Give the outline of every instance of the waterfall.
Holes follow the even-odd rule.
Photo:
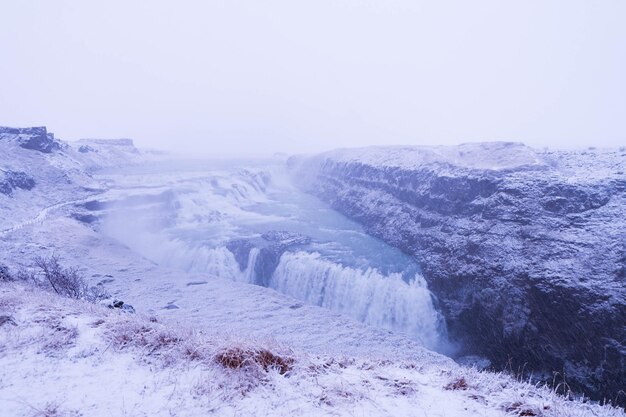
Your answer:
[[[442,342],[443,319],[433,306],[432,297],[422,276],[418,274],[408,283],[403,280],[400,273],[393,273],[386,276],[371,267],[365,271],[343,266],[321,258],[321,254],[302,252],[293,253],[285,252],[270,281],[270,286],[281,292],[312,304],[331,309],[352,317],[369,325],[403,333],[431,349],[440,346]]]
[[[255,267],[260,251],[258,248],[254,247],[250,251],[248,259],[248,263],[246,268],[243,273],[244,282],[252,284],[256,283],[255,282]]]
[[[215,276],[240,281],[242,274],[233,254],[224,247],[210,248],[202,246],[189,248],[183,243],[176,240],[161,243],[159,254],[154,254],[151,258],[166,266],[181,269],[190,272],[204,273]]]

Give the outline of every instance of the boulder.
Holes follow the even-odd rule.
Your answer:
[[[0,315],[0,327],[1,327],[5,325],[10,325],[17,326],[17,324],[13,317],[9,315]]]

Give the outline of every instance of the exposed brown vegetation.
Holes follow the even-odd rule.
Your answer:
[[[78,334],[77,328],[73,326],[66,326],[59,322],[50,322],[50,330],[46,337],[43,340],[42,351],[52,355],[57,354],[57,352],[75,345]]]
[[[541,415],[540,411],[521,402],[517,401],[509,404],[504,407],[506,412],[510,413],[514,413],[521,417],[528,416],[532,417]]]
[[[464,377],[460,377],[460,378],[454,380],[447,384],[444,388],[447,390],[466,390],[468,389],[468,385]]]
[[[290,357],[284,357],[276,354],[266,349],[245,349],[236,347],[226,349],[215,355],[216,362],[229,369],[240,369],[258,366],[267,371],[271,369],[276,369],[282,376],[293,368],[294,359]]]

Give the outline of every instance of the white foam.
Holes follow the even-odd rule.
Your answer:
[[[399,273],[393,273],[386,276],[371,267],[364,271],[340,265],[321,258],[320,254],[303,252],[292,253],[286,252],[282,256],[279,264],[270,281],[270,286],[281,292],[312,304],[319,305],[344,314],[370,325],[403,333],[420,342],[428,348],[436,348],[442,344],[442,316],[434,309],[432,297],[422,276],[418,274],[407,284]]]

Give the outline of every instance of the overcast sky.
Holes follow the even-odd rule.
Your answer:
[[[303,152],[375,144],[452,144],[470,141],[515,140],[538,146],[566,147],[626,145],[626,0],[424,1],[410,0],[214,1],[41,1],[3,1],[0,10],[0,125],[20,126],[45,125],[63,139],[87,137],[132,137],[139,145],[168,149],[182,148],[204,154]]]

